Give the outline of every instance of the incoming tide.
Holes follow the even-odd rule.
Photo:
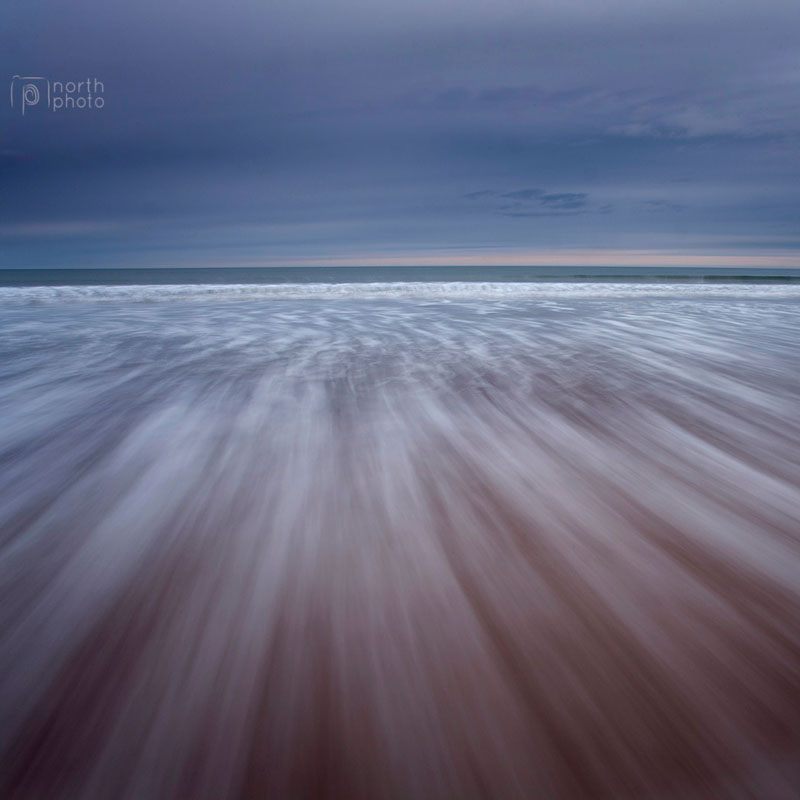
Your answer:
[[[223,282],[196,276],[149,283],[143,271],[135,281],[3,280],[0,301],[0,795],[11,800],[248,800],[252,798],[479,798],[777,800],[794,798],[800,782],[800,292],[799,283],[578,280],[541,281],[415,280]]]

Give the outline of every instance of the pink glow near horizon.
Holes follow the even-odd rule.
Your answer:
[[[573,250],[457,251],[449,250],[445,252],[417,251],[394,255],[362,254],[355,256],[340,256],[279,260],[245,260],[227,265],[240,267],[319,266],[526,266],[602,267],[606,266],[655,267],[697,267],[720,268],[733,267],[748,268],[800,268],[800,255],[791,250],[769,255],[732,255],[728,253],[705,253],[650,250],[620,250],[574,249]]]

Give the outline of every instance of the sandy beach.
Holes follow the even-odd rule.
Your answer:
[[[435,293],[377,297],[362,286],[337,297],[210,297],[193,287],[47,295],[6,290],[0,336],[0,707],[1,795],[11,800],[209,798],[674,798],[791,800],[800,785],[800,387],[799,304],[795,287],[605,288],[489,294],[477,287],[448,303]]]

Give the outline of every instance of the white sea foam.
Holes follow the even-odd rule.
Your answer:
[[[50,286],[0,287],[0,303],[33,304],[60,302],[135,302],[285,300],[344,300],[369,299],[438,301],[469,300],[549,300],[591,298],[603,299],[647,297],[682,298],[800,298],[800,284],[780,284],[652,282],[641,283],[619,282],[555,282],[401,282],[270,284],[205,284]]]

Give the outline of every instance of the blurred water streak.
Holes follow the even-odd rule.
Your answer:
[[[11,798],[762,798],[791,798],[800,784],[800,300],[790,289],[769,286],[729,293],[695,287],[653,292],[480,293],[374,296],[304,299],[302,289],[268,301],[230,292],[221,301],[194,287],[153,287],[151,293],[6,294],[0,305],[0,796]]]

